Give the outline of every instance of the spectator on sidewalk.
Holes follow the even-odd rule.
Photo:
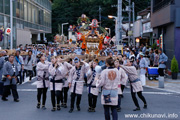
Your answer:
[[[166,53],[163,53],[162,49],[159,49],[158,53],[159,51],[159,70],[158,71],[160,76],[164,76],[164,70],[166,67],[166,62],[168,61],[168,57],[164,54]]]
[[[129,59],[132,59],[132,57],[136,58],[135,57],[134,51],[130,51],[130,54]]]
[[[155,55],[154,56],[153,67],[158,67],[159,65],[159,56],[157,48],[154,53]]]
[[[150,66],[152,67],[153,66],[154,58],[154,50],[152,48],[149,53],[150,59]]]

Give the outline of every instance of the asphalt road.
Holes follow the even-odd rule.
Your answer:
[[[104,120],[103,107],[100,100],[100,96],[99,94],[96,111],[95,113],[91,113],[87,112],[88,107],[88,103],[87,94],[86,88],[84,88],[84,92],[82,96],[81,106],[81,110],[80,112],[75,109],[73,113],[68,113],[69,109],[70,99],[68,99],[68,108],[61,108],[61,111],[59,111],[51,112],[52,104],[51,106],[50,94],[49,90],[48,92],[46,104],[47,109],[45,110],[35,108],[37,103],[36,99],[36,95],[37,93],[35,84],[33,79],[33,82],[29,83],[28,82],[22,85],[18,85],[18,91],[20,98],[20,102],[16,104],[13,100],[12,96],[9,96],[9,101],[5,102],[0,100],[0,120]],[[122,111],[118,113],[118,120],[145,120],[149,119],[156,120],[180,120],[180,94],[178,94],[157,90],[155,89],[145,88],[143,93],[147,101],[148,105],[148,109],[145,109],[141,108],[141,111],[132,111],[135,107],[131,97],[130,90],[129,88],[126,88],[124,93],[124,97],[122,100]],[[140,106],[143,107],[143,102],[139,99],[138,98]],[[133,115],[138,115],[139,118],[128,118],[131,117],[135,117],[128,114]]]

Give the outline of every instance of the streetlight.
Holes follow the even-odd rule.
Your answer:
[[[113,19],[115,19],[115,27],[116,39],[116,45],[119,41],[118,42],[119,38],[118,40],[119,37],[117,36],[120,36],[117,28],[117,17],[116,16],[108,15],[108,18]]]
[[[113,19],[117,19],[117,17],[116,16],[108,15],[108,18]]]
[[[62,23],[62,37],[63,35],[63,26],[68,24],[70,23]]]
[[[109,35],[111,35],[111,29],[110,28],[106,28],[104,29],[109,30]]]

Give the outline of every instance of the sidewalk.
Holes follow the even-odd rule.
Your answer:
[[[172,80],[171,76],[170,75],[167,79],[166,77],[164,83],[164,88],[158,88],[158,80],[151,80],[153,81],[148,80],[148,77],[146,80],[146,86],[144,87],[147,87],[156,89],[163,90],[168,92],[172,92],[180,94],[180,77],[178,74],[178,79],[176,80]]]

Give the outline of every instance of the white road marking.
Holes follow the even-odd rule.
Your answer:
[[[147,94],[158,95],[170,95],[174,93],[164,92],[143,92],[143,94]],[[36,92],[38,90],[36,89],[18,89],[18,91],[25,92]],[[130,94],[132,92],[123,92],[126,94]]]
[[[31,85],[35,86],[35,84],[36,86],[38,81],[36,81],[31,84]]]
[[[23,80],[25,81],[21,84],[24,84],[28,82],[29,81],[29,77],[27,77]]]
[[[148,94],[161,95],[170,95],[174,93],[164,92],[141,92],[144,94]],[[132,93],[130,92],[122,92],[125,93]]]
[[[36,92],[38,90],[36,89],[17,89],[17,91],[26,92]]]
[[[171,90],[169,90],[162,88],[158,88],[149,86],[145,86],[145,87],[153,89],[155,89],[163,91],[175,93],[180,94],[180,92],[175,91]]]

